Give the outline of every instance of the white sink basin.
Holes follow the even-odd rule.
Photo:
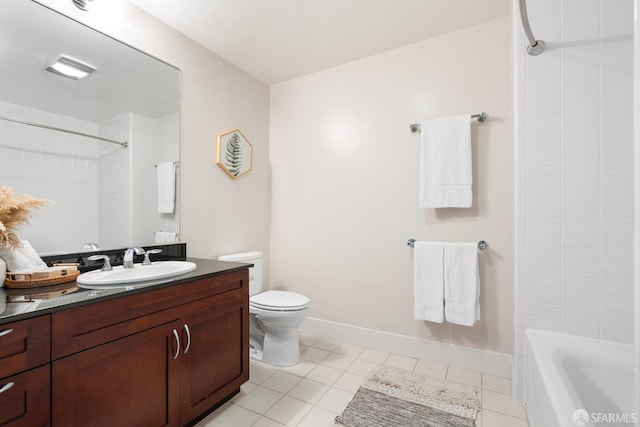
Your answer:
[[[110,285],[121,285],[152,281],[174,277],[192,271],[196,269],[196,264],[188,261],[162,261],[158,262],[154,262],[150,265],[134,264],[134,268],[124,268],[120,266],[113,267],[110,271],[95,270],[81,274],[76,280],[78,284],[99,286]]]

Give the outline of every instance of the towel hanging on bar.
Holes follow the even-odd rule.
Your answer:
[[[483,112],[480,113],[471,115],[471,118],[474,118],[478,120],[478,122],[482,122],[486,121],[489,117],[487,113]],[[411,133],[415,133],[420,131],[421,129],[421,124],[417,123],[411,123],[413,124],[409,124],[409,129]]]
[[[176,192],[176,161],[168,162],[156,164],[157,185],[158,203],[158,213],[174,213]]]
[[[175,168],[179,167],[179,161],[174,161],[173,163]],[[158,164],[155,164],[154,167],[157,168],[158,166]]]
[[[488,243],[487,242],[483,240],[479,240],[477,243],[477,246],[479,250],[484,250],[488,247]],[[416,239],[415,238],[411,238],[407,240],[407,245],[413,248],[416,241]]]

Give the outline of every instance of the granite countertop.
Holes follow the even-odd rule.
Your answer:
[[[198,267],[194,271],[174,277],[131,287],[111,288],[97,290],[79,288],[75,281],[60,285],[29,289],[18,289],[0,288],[0,325],[11,322],[38,316],[73,307],[159,289],[165,287],[186,285],[191,282],[204,278],[242,270],[252,266],[253,264],[189,258],[187,260],[195,263]]]

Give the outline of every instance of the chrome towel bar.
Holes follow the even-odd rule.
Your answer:
[[[489,117],[487,113],[483,112],[480,113],[471,115],[472,120],[474,118],[478,120],[478,122],[482,122],[486,121]],[[417,123],[411,123],[413,124],[409,124],[409,129],[411,133],[415,133],[420,131],[421,129],[421,124]]]
[[[178,167],[180,166],[179,161],[175,161],[173,162],[174,166],[174,167]],[[158,164],[154,164],[154,168],[157,168],[158,166]]]
[[[479,250],[485,250],[488,246],[487,242],[483,240],[481,240],[477,242],[477,246]],[[417,240],[413,238],[409,238],[407,242],[407,245],[413,248],[416,241]]]

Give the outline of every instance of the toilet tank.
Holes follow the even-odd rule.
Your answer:
[[[253,263],[254,267],[249,268],[249,275],[250,279],[249,288],[249,294],[254,295],[260,293],[263,288],[263,253],[258,251],[250,251],[224,255],[218,257],[218,260],[223,261],[238,262]]]

